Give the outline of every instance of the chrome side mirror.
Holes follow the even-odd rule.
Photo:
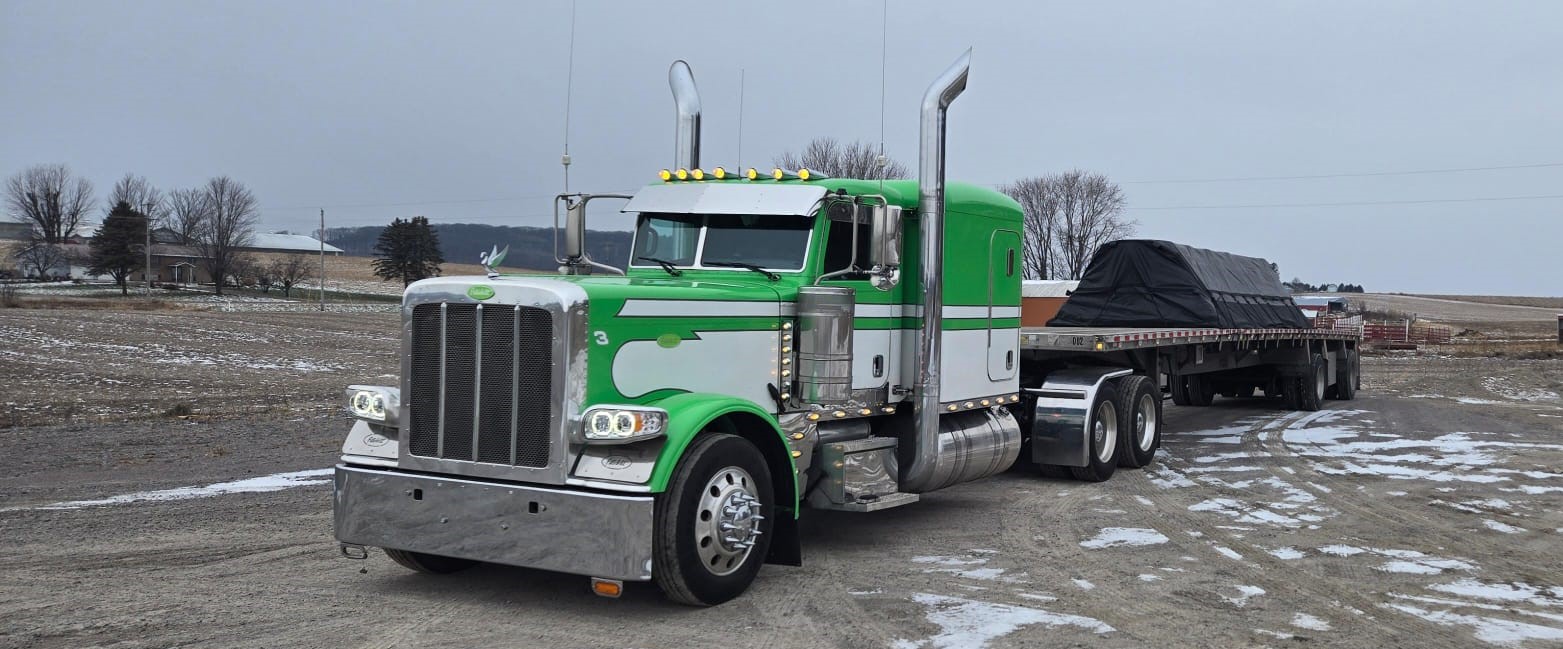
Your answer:
[[[900,257],[902,242],[902,208],[879,204],[869,207],[871,214],[871,240],[869,249],[870,263],[872,267],[870,279],[875,288],[882,290],[888,290],[898,284],[900,279]]]

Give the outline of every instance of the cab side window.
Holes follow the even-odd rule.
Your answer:
[[[852,261],[852,252],[853,224],[848,221],[832,220],[829,224],[829,230],[826,243],[824,272],[834,272],[847,268]],[[857,225],[857,254],[856,261],[859,268],[868,270],[871,232],[870,225],[865,220]]]

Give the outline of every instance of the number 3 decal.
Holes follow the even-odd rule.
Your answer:
[[[595,343],[599,345],[609,345],[609,340],[607,335],[603,330],[598,330],[594,332]]]

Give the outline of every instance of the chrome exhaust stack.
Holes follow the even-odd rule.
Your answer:
[[[694,169],[699,167],[701,122],[701,108],[699,95],[690,66],[683,60],[676,60],[671,66],[669,72],[669,83],[673,95],[677,116],[675,135],[675,158],[674,169]]]
[[[945,486],[936,484],[940,457],[940,401],[942,313],[942,281],[946,116],[947,108],[966,88],[972,51],[968,49],[928,87],[922,101],[920,118],[919,189],[919,228],[921,239],[921,277],[923,326],[916,351],[915,425],[909,463],[901,469],[899,478],[902,491],[914,493],[929,491]]]

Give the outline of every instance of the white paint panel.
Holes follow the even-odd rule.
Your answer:
[[[879,388],[892,380],[899,370],[899,360],[892,352],[892,339],[897,336],[899,330],[858,330],[853,332],[852,389]],[[881,377],[873,377],[873,360],[876,355],[883,357],[885,367]]]
[[[1018,380],[1014,375],[1000,381],[989,378],[988,365],[989,330],[984,329],[977,330],[943,331],[942,338],[940,400],[946,402],[1018,391]],[[1018,342],[1019,330],[1014,328],[991,330],[995,339],[1004,336],[1013,337]]]
[[[777,302],[758,302],[707,300],[660,300],[632,299],[626,300],[618,315],[620,317],[779,317],[780,309]]]
[[[621,346],[614,358],[612,371],[616,389],[628,397],[637,397],[656,390],[668,388],[730,395],[750,400],[769,413],[776,410],[766,385],[777,383],[778,334],[774,331],[740,331],[736,332],[696,332],[700,339],[687,339],[671,349],[662,347],[653,340],[628,342]]]
[[[749,214],[795,216],[812,215],[815,206],[825,194],[825,188],[815,185],[767,183],[719,183],[681,182],[647,186],[636,193],[622,208],[622,212],[655,212],[701,214]]]
[[[985,319],[990,317],[989,306],[945,306],[942,311],[943,317],[947,319],[955,318],[962,319]],[[991,318],[1020,318],[1020,307],[1010,306],[994,306],[992,310]]]

